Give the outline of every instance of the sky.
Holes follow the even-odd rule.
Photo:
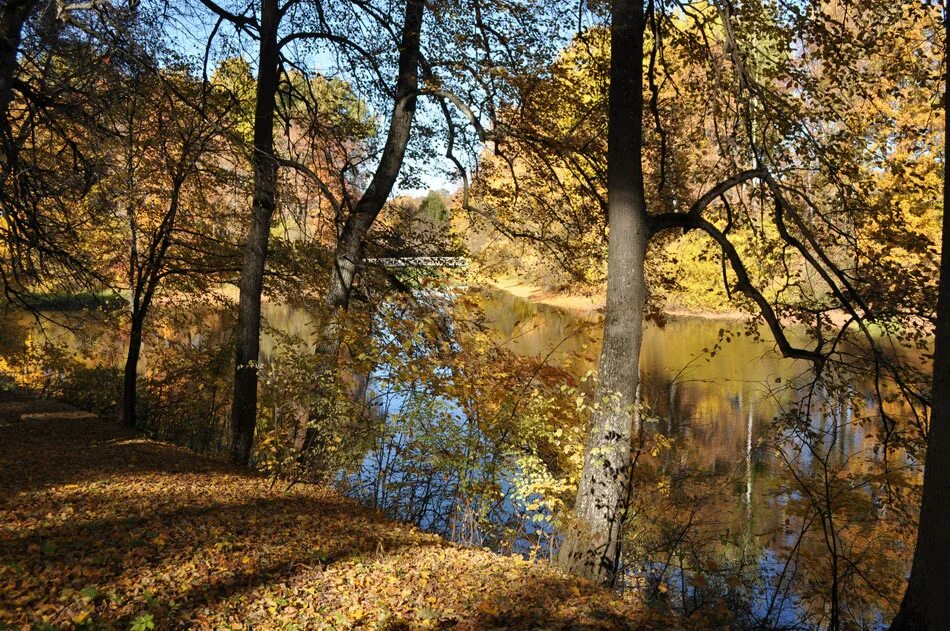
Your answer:
[[[172,48],[194,60],[200,67],[205,56],[208,39],[214,27],[215,15],[198,2],[182,2],[173,5],[177,10],[164,10],[166,36]],[[444,157],[446,148],[441,139],[436,139],[422,161],[407,156],[401,175],[410,175],[420,186],[406,186],[398,179],[392,195],[422,197],[430,190],[455,191],[461,184],[461,179],[446,172],[454,168],[449,160]],[[257,62],[256,42],[247,36],[236,38],[234,29],[223,23],[215,36],[208,55],[207,74],[211,74],[218,63],[225,58],[240,55],[255,69]],[[306,67],[311,73],[339,77],[349,81],[354,80],[353,69],[339,66],[335,57],[328,49],[313,51],[304,59]],[[441,114],[434,108],[421,105],[417,110],[417,123],[434,126],[440,122]],[[370,110],[383,122],[380,130],[385,130],[389,114],[369,103]],[[222,3],[226,8],[231,9],[230,5]],[[366,168],[371,173],[372,165]]]

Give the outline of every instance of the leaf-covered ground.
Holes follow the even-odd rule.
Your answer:
[[[457,546],[366,510],[323,487],[301,485],[288,492],[260,479],[179,448],[146,440],[115,425],[56,402],[0,400],[0,628],[246,629],[583,628],[620,628],[667,627],[657,621],[650,625],[636,601],[565,577],[550,566]]]

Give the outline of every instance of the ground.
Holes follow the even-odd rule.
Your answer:
[[[633,596],[610,592],[565,576],[551,566],[459,546],[364,509],[327,488],[300,484],[292,490],[176,447],[143,439],[118,425],[55,402],[0,399],[0,628],[230,629],[404,629],[427,628],[596,629],[667,628],[653,616],[652,622]]]

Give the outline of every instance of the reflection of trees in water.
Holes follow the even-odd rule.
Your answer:
[[[532,416],[532,390],[554,390],[571,377],[562,370],[516,354],[485,337],[481,320],[462,308],[436,317],[433,325],[450,338],[431,343],[431,353],[418,353],[419,343],[399,351],[398,336],[391,333],[392,321],[380,329],[395,343],[385,350],[368,389],[378,418],[379,434],[359,469],[343,477],[349,491],[365,502],[392,515],[470,545],[489,545],[499,550],[528,552],[533,542],[551,537],[550,526],[532,518],[542,513],[538,508],[527,509],[523,497],[518,497],[519,451],[537,456],[549,471],[559,469],[557,452],[540,443],[525,424]]]
[[[851,623],[867,624],[890,606],[875,590],[891,589],[886,583],[902,568],[901,552],[882,548],[899,540],[881,508],[868,514],[855,497],[833,496],[830,522],[825,518],[825,528],[835,533],[838,570],[831,569],[820,505],[813,483],[826,475],[825,465],[853,476],[850,482],[877,507],[877,492],[863,483],[880,462],[873,449],[875,438],[858,420],[873,417],[866,384],[851,383],[843,393],[825,392],[826,412],[809,416],[803,425],[808,431],[794,435],[789,411],[796,409],[801,366],[771,355],[768,344],[740,339],[722,347],[713,358],[702,350],[715,344],[720,322],[686,321],[648,332],[644,347],[642,400],[646,408],[643,443],[637,471],[637,496],[624,558],[630,579],[647,585],[656,597],[699,619],[704,616],[765,628],[811,627],[827,618],[831,586],[816,579],[840,574],[837,606]],[[493,295],[486,310],[497,338],[518,352],[544,357],[577,324],[560,312]],[[552,354],[553,361],[576,373],[584,370],[582,343]],[[421,485],[430,500],[437,474],[431,469],[420,474]],[[826,464],[818,467],[814,456],[791,464],[784,454],[818,452]],[[444,504],[444,515],[464,501],[460,497]],[[858,540],[875,541],[862,551],[851,545]],[[508,518],[503,511],[491,517],[498,523]],[[862,573],[874,573],[874,579],[856,579]],[[442,529],[451,532],[448,518],[442,520]]]
[[[655,434],[672,440],[668,449],[641,463],[641,471],[670,485],[669,501],[651,505],[656,496],[645,490],[642,519],[633,521],[633,531],[654,523],[635,535],[652,541],[652,548],[641,545],[640,563],[660,597],[658,586],[673,582],[678,589],[678,606],[686,613],[697,612],[720,600],[731,603],[732,615],[754,626],[826,626],[833,610],[841,623],[869,629],[894,612],[909,553],[906,510],[914,506],[915,467],[901,450],[884,451],[880,441],[880,415],[870,395],[872,385],[849,375],[837,385],[825,381],[816,395],[793,379],[779,388],[708,381],[688,389],[664,377],[651,376],[649,391],[667,394],[648,402]],[[732,480],[732,486],[717,486],[720,480]],[[736,548],[744,551],[738,558],[729,552]],[[744,459],[735,457],[744,446]],[[901,418],[895,409],[890,418]]]
[[[634,502],[623,555],[630,580],[646,586],[654,597],[691,615],[767,627],[821,624],[834,606],[845,623],[869,626],[893,610],[909,554],[918,474],[902,448],[881,449],[883,431],[868,379],[840,375],[824,383],[806,407],[801,365],[776,357],[769,344],[739,336],[717,348],[725,323],[691,318],[648,330],[643,343],[641,399],[644,409]],[[376,411],[367,428],[369,444],[358,475],[345,476],[353,494],[386,512],[467,543],[525,552],[532,543],[554,543],[548,520],[532,521],[547,505],[528,511],[512,483],[522,473],[514,463],[524,426],[491,424],[492,419],[516,416],[521,385],[543,357],[550,366],[537,378],[552,386],[572,382],[592,368],[598,345],[596,322],[492,291],[478,301],[494,344],[471,348],[472,366],[438,365],[438,352],[419,352],[402,362],[418,371],[390,382],[348,374],[347,388],[370,399]],[[219,450],[226,422],[227,381],[231,320],[221,307],[208,305],[186,311],[173,309],[159,318],[146,342],[144,368],[160,396],[146,397],[158,433],[205,451]],[[107,327],[57,328],[47,323],[50,338],[82,355],[83,361],[119,368],[125,343]],[[311,315],[289,307],[269,304],[261,355],[267,362],[281,353],[280,339],[295,338],[301,350],[312,346]],[[2,352],[7,357],[40,332],[28,315],[8,313]],[[570,466],[553,443],[535,440],[538,460],[563,475]],[[889,416],[900,420],[904,414],[895,400]]]
[[[811,626],[827,622],[831,608],[844,623],[870,627],[893,610],[892,596],[899,593],[908,553],[907,510],[913,511],[917,471],[902,449],[885,449],[872,378],[853,374],[837,377],[843,385],[826,384],[815,399],[822,404],[802,411],[803,389],[810,375],[799,365],[771,354],[770,345],[740,337],[711,353],[721,322],[687,320],[647,331],[642,361],[645,449],[638,462],[638,506],[632,519],[626,557],[628,568],[651,585],[657,598],[672,602],[686,613],[700,612],[717,602],[729,602],[730,616],[754,626]],[[562,316],[557,311],[532,308],[504,328],[509,337],[525,316],[534,328],[530,345],[520,340],[521,347],[543,348],[544,332],[565,330],[543,320]],[[906,420],[907,412],[894,403],[890,418]]]

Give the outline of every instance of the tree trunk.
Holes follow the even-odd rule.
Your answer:
[[[259,357],[262,287],[272,217],[276,203],[277,163],[274,154],[273,134],[276,92],[278,80],[278,56],[277,35],[279,12],[277,0],[262,0],[260,40],[254,131],[253,167],[255,176],[251,219],[240,280],[239,309],[236,330],[236,358],[231,425],[232,439],[231,458],[233,462],[244,465],[249,463],[256,422],[258,361]]]
[[[130,337],[127,358],[124,370],[122,413],[122,421],[125,426],[133,428],[137,425],[136,403],[137,399],[137,369],[142,345],[144,314],[140,313],[134,313],[131,318]]]
[[[37,4],[36,0],[9,0],[4,7],[0,16],[0,109],[6,122],[7,110],[12,99],[12,91],[13,79],[17,65],[17,53],[21,39],[23,26],[32,10]]]
[[[950,207],[950,165],[944,159],[944,211],[942,229],[942,249],[936,320],[932,402],[921,509],[916,547],[908,585],[898,614],[891,626],[892,631],[919,630],[936,631],[950,628],[950,251],[950,216],[947,211]],[[945,129],[950,129],[950,91],[945,84]],[[944,23],[946,41],[950,41],[950,20],[945,6]],[[945,64],[945,81],[950,86],[950,71]]]
[[[608,150],[608,269],[606,315],[595,410],[575,506],[574,521],[566,534],[558,556],[559,564],[570,572],[608,585],[615,580],[620,556],[620,539],[630,490],[631,445],[639,378],[638,370],[643,324],[643,309],[647,294],[644,272],[646,249],[649,240],[641,160],[642,124],[642,58],[644,15],[642,0],[615,0],[612,7]]]
[[[9,0],[0,12],[0,118],[0,143],[5,159],[0,170],[0,186],[7,188],[13,186],[7,179],[15,176],[18,155],[9,109],[13,96],[13,80],[18,65],[17,56],[21,40],[23,27],[30,14],[37,4],[36,0]]]
[[[343,320],[348,309],[352,287],[362,260],[366,236],[390,195],[402,165],[410,136],[417,99],[421,31],[425,6],[423,0],[408,0],[402,33],[395,94],[395,102],[387,138],[379,164],[369,185],[345,223],[338,240],[325,303],[327,312],[321,327],[315,351],[320,358],[317,379],[318,387],[325,390],[324,394],[329,395],[335,380]],[[310,429],[298,428],[294,447],[299,451],[306,452],[310,447],[314,434]],[[312,410],[303,420],[310,425],[324,410]]]

